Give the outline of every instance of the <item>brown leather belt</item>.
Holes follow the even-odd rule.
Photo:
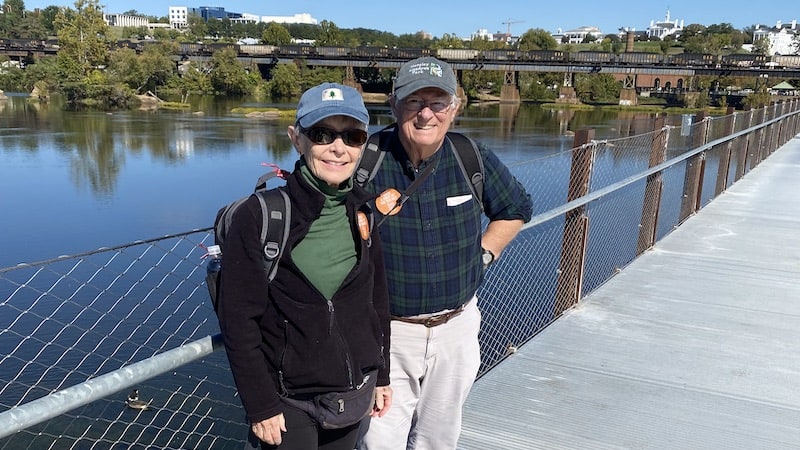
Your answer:
[[[416,317],[391,316],[391,319],[407,323],[416,324],[420,324],[430,328],[446,323],[451,319],[457,316],[463,312],[467,304],[464,304],[448,312],[432,316],[415,318]]]

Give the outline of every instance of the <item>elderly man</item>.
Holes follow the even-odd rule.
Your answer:
[[[390,378],[393,391],[393,408],[383,417],[364,421],[360,449],[454,449],[461,430],[462,407],[481,365],[478,335],[481,319],[476,293],[486,268],[496,260],[532,214],[531,200],[523,187],[490,150],[465,144],[448,133],[460,108],[455,74],[447,63],[432,57],[425,57],[406,62],[397,73],[390,102],[396,125],[381,132],[380,147],[386,154],[368,189],[390,199],[389,215],[380,226],[389,291],[391,326]],[[482,196],[463,168],[464,152],[478,152],[482,165]],[[482,214],[489,218],[487,229],[482,229]]]

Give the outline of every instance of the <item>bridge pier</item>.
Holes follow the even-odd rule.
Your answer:
[[[504,83],[501,88],[500,103],[514,103],[516,104],[520,103],[520,99],[519,88],[517,84],[517,73],[513,71],[506,71],[504,77]]]
[[[559,96],[556,100],[556,104],[580,104],[580,102],[575,91],[574,86],[574,74],[570,72],[566,72],[564,75],[564,80],[562,86],[559,91]]]
[[[363,94],[363,88],[357,80],[355,76],[353,66],[347,65],[349,66],[345,66],[345,76],[342,84],[351,87],[355,88],[358,92]]]
[[[619,105],[634,106],[638,104],[638,96],[636,90],[636,74],[628,74],[623,81],[623,86],[620,92]]]

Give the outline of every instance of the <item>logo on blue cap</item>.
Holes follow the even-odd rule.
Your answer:
[[[302,128],[308,128],[328,117],[339,115],[351,117],[365,124],[369,124],[369,115],[360,93],[354,88],[336,83],[324,83],[307,90],[301,97],[297,107],[296,120]]]

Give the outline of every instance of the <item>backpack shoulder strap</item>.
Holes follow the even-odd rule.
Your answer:
[[[454,154],[465,178],[468,181],[473,194],[476,198],[483,211],[483,191],[485,172],[482,158],[479,150],[474,140],[460,133],[454,132],[448,132],[447,136],[450,141]]]
[[[389,132],[395,127],[394,123],[371,135],[359,160],[354,177],[356,184],[363,186],[370,182],[376,174],[380,166],[385,155],[385,142]]]
[[[268,281],[272,281],[277,270],[277,262],[283,251],[288,237],[291,220],[291,207],[288,195],[282,187],[268,190],[257,190],[254,194],[258,199],[261,207],[263,220],[260,234],[265,260],[265,270],[268,275]]]

